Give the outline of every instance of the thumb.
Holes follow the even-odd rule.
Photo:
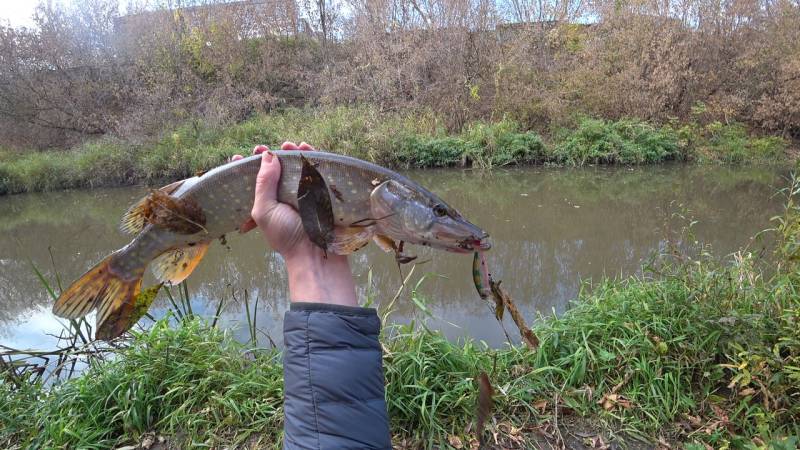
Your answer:
[[[277,191],[281,170],[280,162],[271,152],[267,151],[262,153],[261,166],[256,178],[254,197],[254,204],[251,213],[252,217],[257,221],[265,216],[272,209],[277,205]]]

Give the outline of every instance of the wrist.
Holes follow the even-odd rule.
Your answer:
[[[288,275],[289,295],[291,302],[313,302],[357,306],[357,301],[354,281],[347,256],[328,254],[325,259],[323,251],[312,244],[308,249],[296,251],[284,256]]]

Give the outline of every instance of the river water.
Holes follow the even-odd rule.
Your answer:
[[[436,193],[492,235],[494,247],[487,255],[490,269],[511,294],[530,323],[539,314],[561,314],[580,291],[582,281],[635,274],[651,255],[665,248],[668,236],[684,223],[673,214],[680,213],[697,221],[692,230],[696,239],[712,245],[714,253],[722,257],[746,245],[756,248],[765,244],[750,241],[752,235],[770,226],[769,218],[780,212],[782,201],[777,191],[787,184],[787,170],[770,168],[671,165],[639,168],[521,168],[488,172],[453,170],[410,171],[408,175]],[[106,255],[129,241],[116,227],[126,207],[147,192],[145,187],[124,187],[0,197],[0,343],[18,348],[49,348],[63,324],[49,312],[52,302],[31,266],[35,265],[51,283],[56,284],[56,273],[66,285]],[[188,283],[194,312],[213,316],[220,298],[226,299],[221,323],[246,339],[246,312],[241,300],[246,289],[250,299],[260,298],[256,326],[280,345],[282,316],[287,308],[286,277],[279,257],[268,249],[257,231],[244,235],[230,235],[226,247],[215,243]],[[451,339],[468,336],[498,347],[505,339],[488,306],[478,298],[471,280],[471,256],[449,254],[408,246],[425,263],[417,267],[410,288],[424,275],[417,292],[426,302],[430,317],[411,301],[408,289],[399,297],[391,321],[403,323],[416,319],[444,332]],[[351,258],[362,301],[371,297],[377,305],[386,305],[400,287],[401,275],[392,257],[371,245]],[[164,314],[167,302],[162,295],[153,309],[156,316]],[[516,336],[513,323],[506,326]]]

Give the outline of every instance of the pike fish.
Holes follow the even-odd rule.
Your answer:
[[[261,164],[261,155],[256,155],[217,167],[204,174],[173,183],[151,192],[132,206],[123,216],[120,229],[135,236],[129,244],[106,257],[66,289],[56,301],[52,311],[62,318],[77,319],[96,309],[96,338],[106,340],[113,339],[128,330],[146,311],[160,284],[142,291],[142,278],[148,265],[160,283],[175,285],[187,278],[200,262],[212,241],[238,229],[249,220],[254,197],[255,180]],[[328,252],[344,255],[354,252],[373,241],[385,251],[395,253],[399,262],[410,260],[402,254],[404,242],[459,253],[488,250],[490,246],[487,233],[467,220],[437,196],[413,181],[391,170],[354,158],[318,151],[287,151],[272,151],[279,160],[282,168],[277,200],[299,209],[308,233],[302,204],[310,189],[316,189],[316,198],[327,198],[327,214],[331,227],[320,240],[311,238]],[[314,181],[310,187],[302,181]]]

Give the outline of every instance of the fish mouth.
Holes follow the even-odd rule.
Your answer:
[[[476,251],[486,251],[492,248],[488,233],[483,233],[480,237],[476,236],[472,236],[466,239],[459,241],[456,248],[451,251],[459,253],[470,253]]]

